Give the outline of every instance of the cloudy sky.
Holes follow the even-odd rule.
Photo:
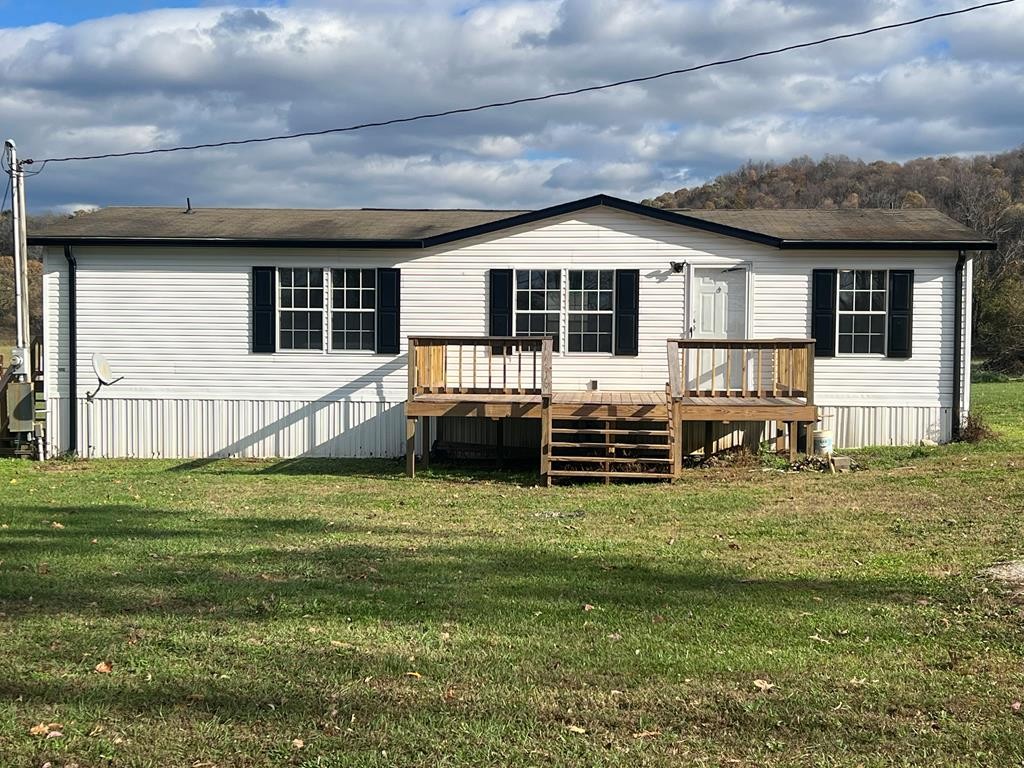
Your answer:
[[[961,7],[969,0],[497,0],[490,2],[439,0],[299,0],[242,6],[123,0],[0,0],[0,132],[16,139],[24,157],[120,151],[309,130],[520,97],[651,73]],[[912,28],[598,94],[343,135],[167,156],[52,165],[29,183],[30,207],[36,210],[118,204],[182,204],[188,195],[199,206],[388,207],[536,207],[603,191],[635,200],[706,180],[749,158],[785,160],[795,155],[837,153],[868,159],[999,151],[1022,144],[1024,120],[1024,1]]]

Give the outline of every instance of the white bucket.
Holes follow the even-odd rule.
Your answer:
[[[834,435],[832,430],[815,430],[813,436],[813,447],[815,455],[825,456],[833,454],[834,444]]]

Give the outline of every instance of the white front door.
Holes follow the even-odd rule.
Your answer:
[[[715,268],[695,268],[693,278],[691,330],[694,339],[741,339],[746,337],[746,296],[747,274],[745,267],[727,269]]]
[[[696,339],[742,339],[746,337],[747,316],[747,271],[745,267],[723,268],[699,268],[694,268],[690,303],[690,335]],[[700,390],[742,389],[742,350],[702,350],[698,361],[695,352],[688,362],[687,371],[693,371],[694,380],[684,386],[696,385]],[[726,370],[730,380],[726,382]]]

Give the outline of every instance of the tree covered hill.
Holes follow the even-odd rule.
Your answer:
[[[786,163],[750,162],[705,184],[666,193],[642,202],[660,208],[718,209],[833,208],[935,208],[999,243],[998,251],[979,255],[975,264],[975,295],[974,322],[976,353],[986,357],[991,368],[1008,372],[1024,373],[1024,146],[1000,154],[968,157],[917,158],[904,163],[856,160],[843,156],[827,156],[818,161],[802,156]]]

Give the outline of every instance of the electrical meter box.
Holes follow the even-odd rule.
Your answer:
[[[8,429],[11,433],[32,432],[34,428],[34,418],[33,387],[30,382],[10,382],[7,387],[6,394],[6,410],[9,422]]]

